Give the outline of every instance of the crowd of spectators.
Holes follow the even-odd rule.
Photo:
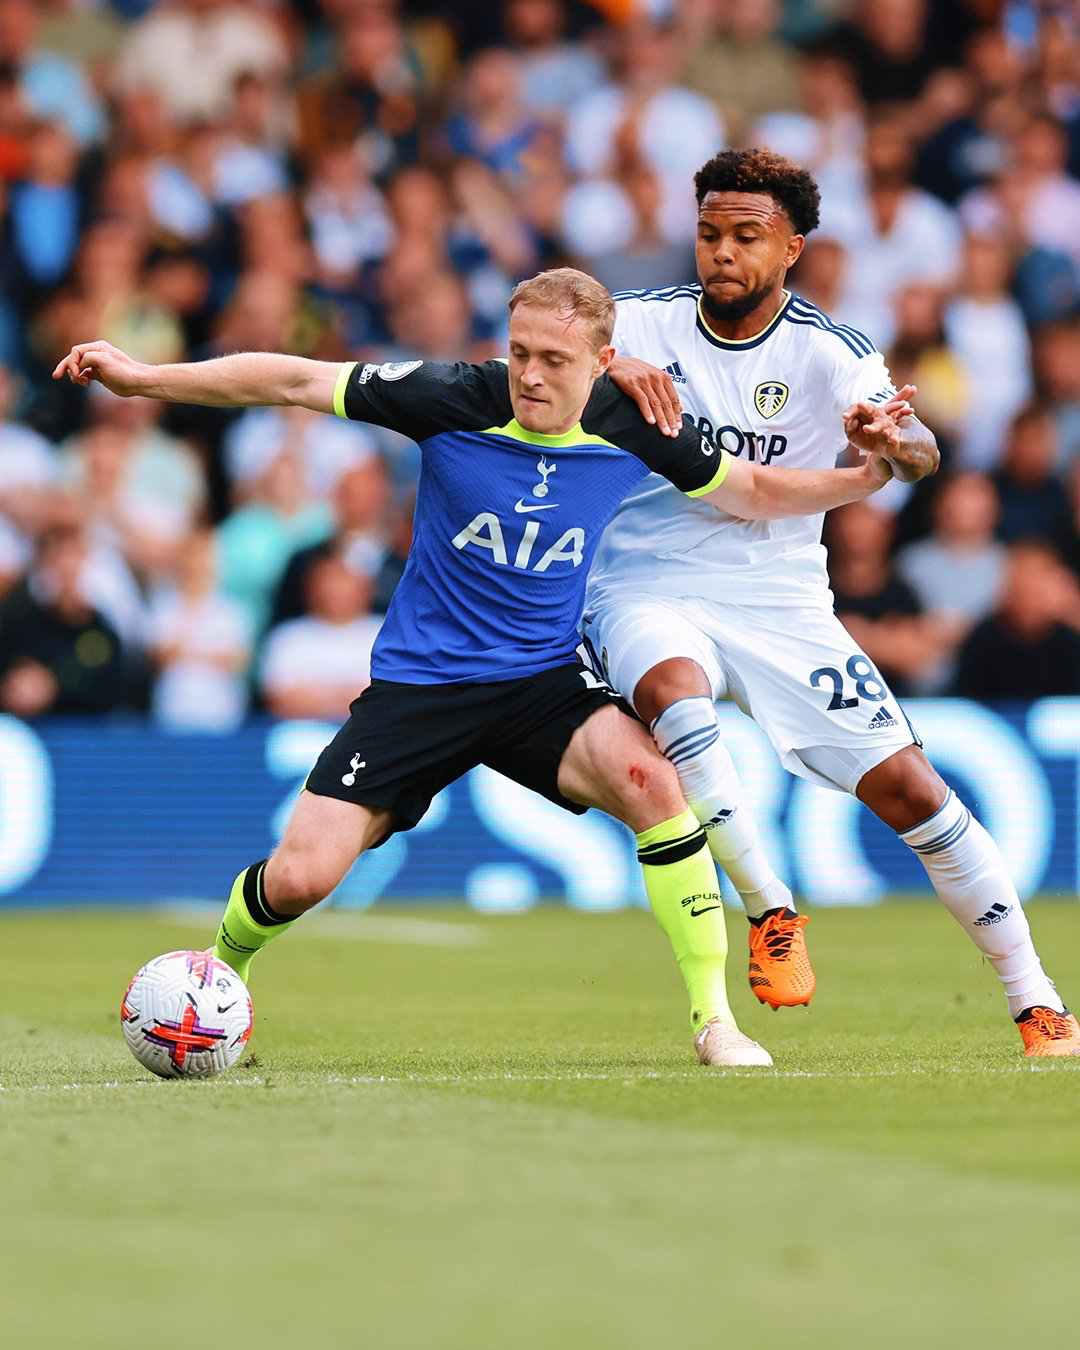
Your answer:
[[[196,359],[241,349],[283,350],[326,359],[483,359],[504,350],[506,302],[515,281],[542,267],[569,261],[616,289],[692,281],[693,172],[724,145],[766,144],[806,164],[822,186],[823,218],[792,278],[793,288],[876,341],[897,379],[919,385],[918,410],[943,445],[941,475],[832,514],[827,531],[840,615],[900,690],[993,699],[1080,692],[1080,22],[1075,5],[1044,0],[442,0],[0,0],[0,709],[18,715],[144,708],[170,729],[227,730],[259,706],[281,715],[340,718],[364,681],[370,648],[408,550],[418,450],[401,436],[296,410],[234,411],[171,407],[50,382],[48,373],[73,342],[105,337],[144,361]]]

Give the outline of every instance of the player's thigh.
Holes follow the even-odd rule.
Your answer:
[[[558,786],[564,796],[583,805],[602,809],[640,832],[681,813],[686,808],[675,771],[659,752],[643,723],[613,706],[598,709],[576,729],[559,765]]]
[[[503,692],[490,689],[492,724],[486,740],[483,763],[576,814],[596,805],[641,831],[683,810],[675,772],[659,753],[647,731],[618,693],[578,661],[517,681]]]
[[[482,740],[488,708],[484,693],[443,686],[412,686],[375,680],[351,706],[349,719],[321,753],[296,804],[286,832],[267,869],[268,899],[284,897],[311,905],[335,887],[361,852],[381,844],[393,831],[410,829],[422,818],[436,793],[480,761],[476,748]]]
[[[821,607],[750,607],[716,606],[711,618],[736,700],[765,731],[788,771],[821,785],[852,792],[866,772],[904,748],[920,743],[901,705],[876,668],[832,612]]]
[[[268,862],[265,877],[268,899],[314,904],[332,891],[363,852],[381,842],[393,829],[393,816],[391,812],[305,791],[296,800],[281,842]]]
[[[583,635],[594,653],[606,678],[629,702],[644,675],[662,662],[678,658],[693,660],[704,672],[715,700],[724,697],[727,691],[727,680],[716,645],[709,635],[700,628],[690,607],[676,602],[644,597],[606,602],[588,611],[583,622]]]
[[[351,706],[350,717],[320,755],[306,782],[312,795],[389,813],[392,830],[409,830],[417,824],[438,792],[480,761],[479,748],[483,741],[493,701],[485,686],[407,685],[375,680]]]

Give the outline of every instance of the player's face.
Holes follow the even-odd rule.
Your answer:
[[[597,348],[586,320],[524,302],[512,311],[509,323],[509,390],[515,417],[523,428],[537,433],[555,435],[569,431],[579,420],[596,379],[606,370],[614,355],[614,347]]]
[[[801,253],[804,237],[795,233],[787,214],[771,195],[763,193],[713,192],[707,194],[699,210],[696,249],[697,272],[703,288],[702,303],[706,316],[720,323],[743,320],[759,311],[766,323],[778,305],[785,274]]]

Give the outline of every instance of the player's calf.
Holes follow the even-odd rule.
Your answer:
[[[254,955],[332,891],[341,877],[308,857],[293,854],[283,848],[271,858],[251,865],[236,878],[217,935],[214,951],[246,981]]]
[[[1007,1000],[1009,1013],[1015,1020],[1032,1008],[1044,1008],[1063,1016],[1064,1005],[1041,964],[1019,896],[1009,876],[999,849],[987,831],[953,792],[947,788],[943,802],[931,816],[899,836],[920,859],[942,901],[972,939],[998,977]]]
[[[596,806],[628,824],[634,831],[646,890],[654,917],[670,941],[690,999],[692,1025],[696,1033],[714,1021],[722,1023],[738,1036],[726,994],[725,971],[727,941],[722,898],[704,830],[683,798],[675,770],[658,750],[642,723],[613,707],[598,710],[576,729],[559,765],[558,788],[565,796],[587,805]]]
[[[690,692],[669,703],[650,725],[657,747],[674,766],[685,798],[705,829],[711,853],[736,888],[750,920],[757,921],[773,910],[785,907],[795,912],[790,890],[774,873],[761,843],[738,773],[723,741],[712,697]]]
[[[280,845],[271,858],[247,867],[235,880],[217,936],[215,950],[246,982],[253,956],[335,888],[363,851],[385,836],[390,826],[390,813],[304,791],[298,799]]]
[[[244,869],[235,880],[215,939],[214,954],[231,966],[246,983],[252,958],[267,943],[295,921],[296,915],[283,914],[270,905],[264,894],[265,859]]]

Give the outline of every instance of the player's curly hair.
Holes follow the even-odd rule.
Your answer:
[[[699,208],[709,192],[731,192],[764,193],[771,195],[785,211],[798,234],[806,235],[819,224],[820,194],[816,183],[808,171],[786,157],[764,148],[754,148],[721,151],[705,164],[695,175],[696,198]]]

